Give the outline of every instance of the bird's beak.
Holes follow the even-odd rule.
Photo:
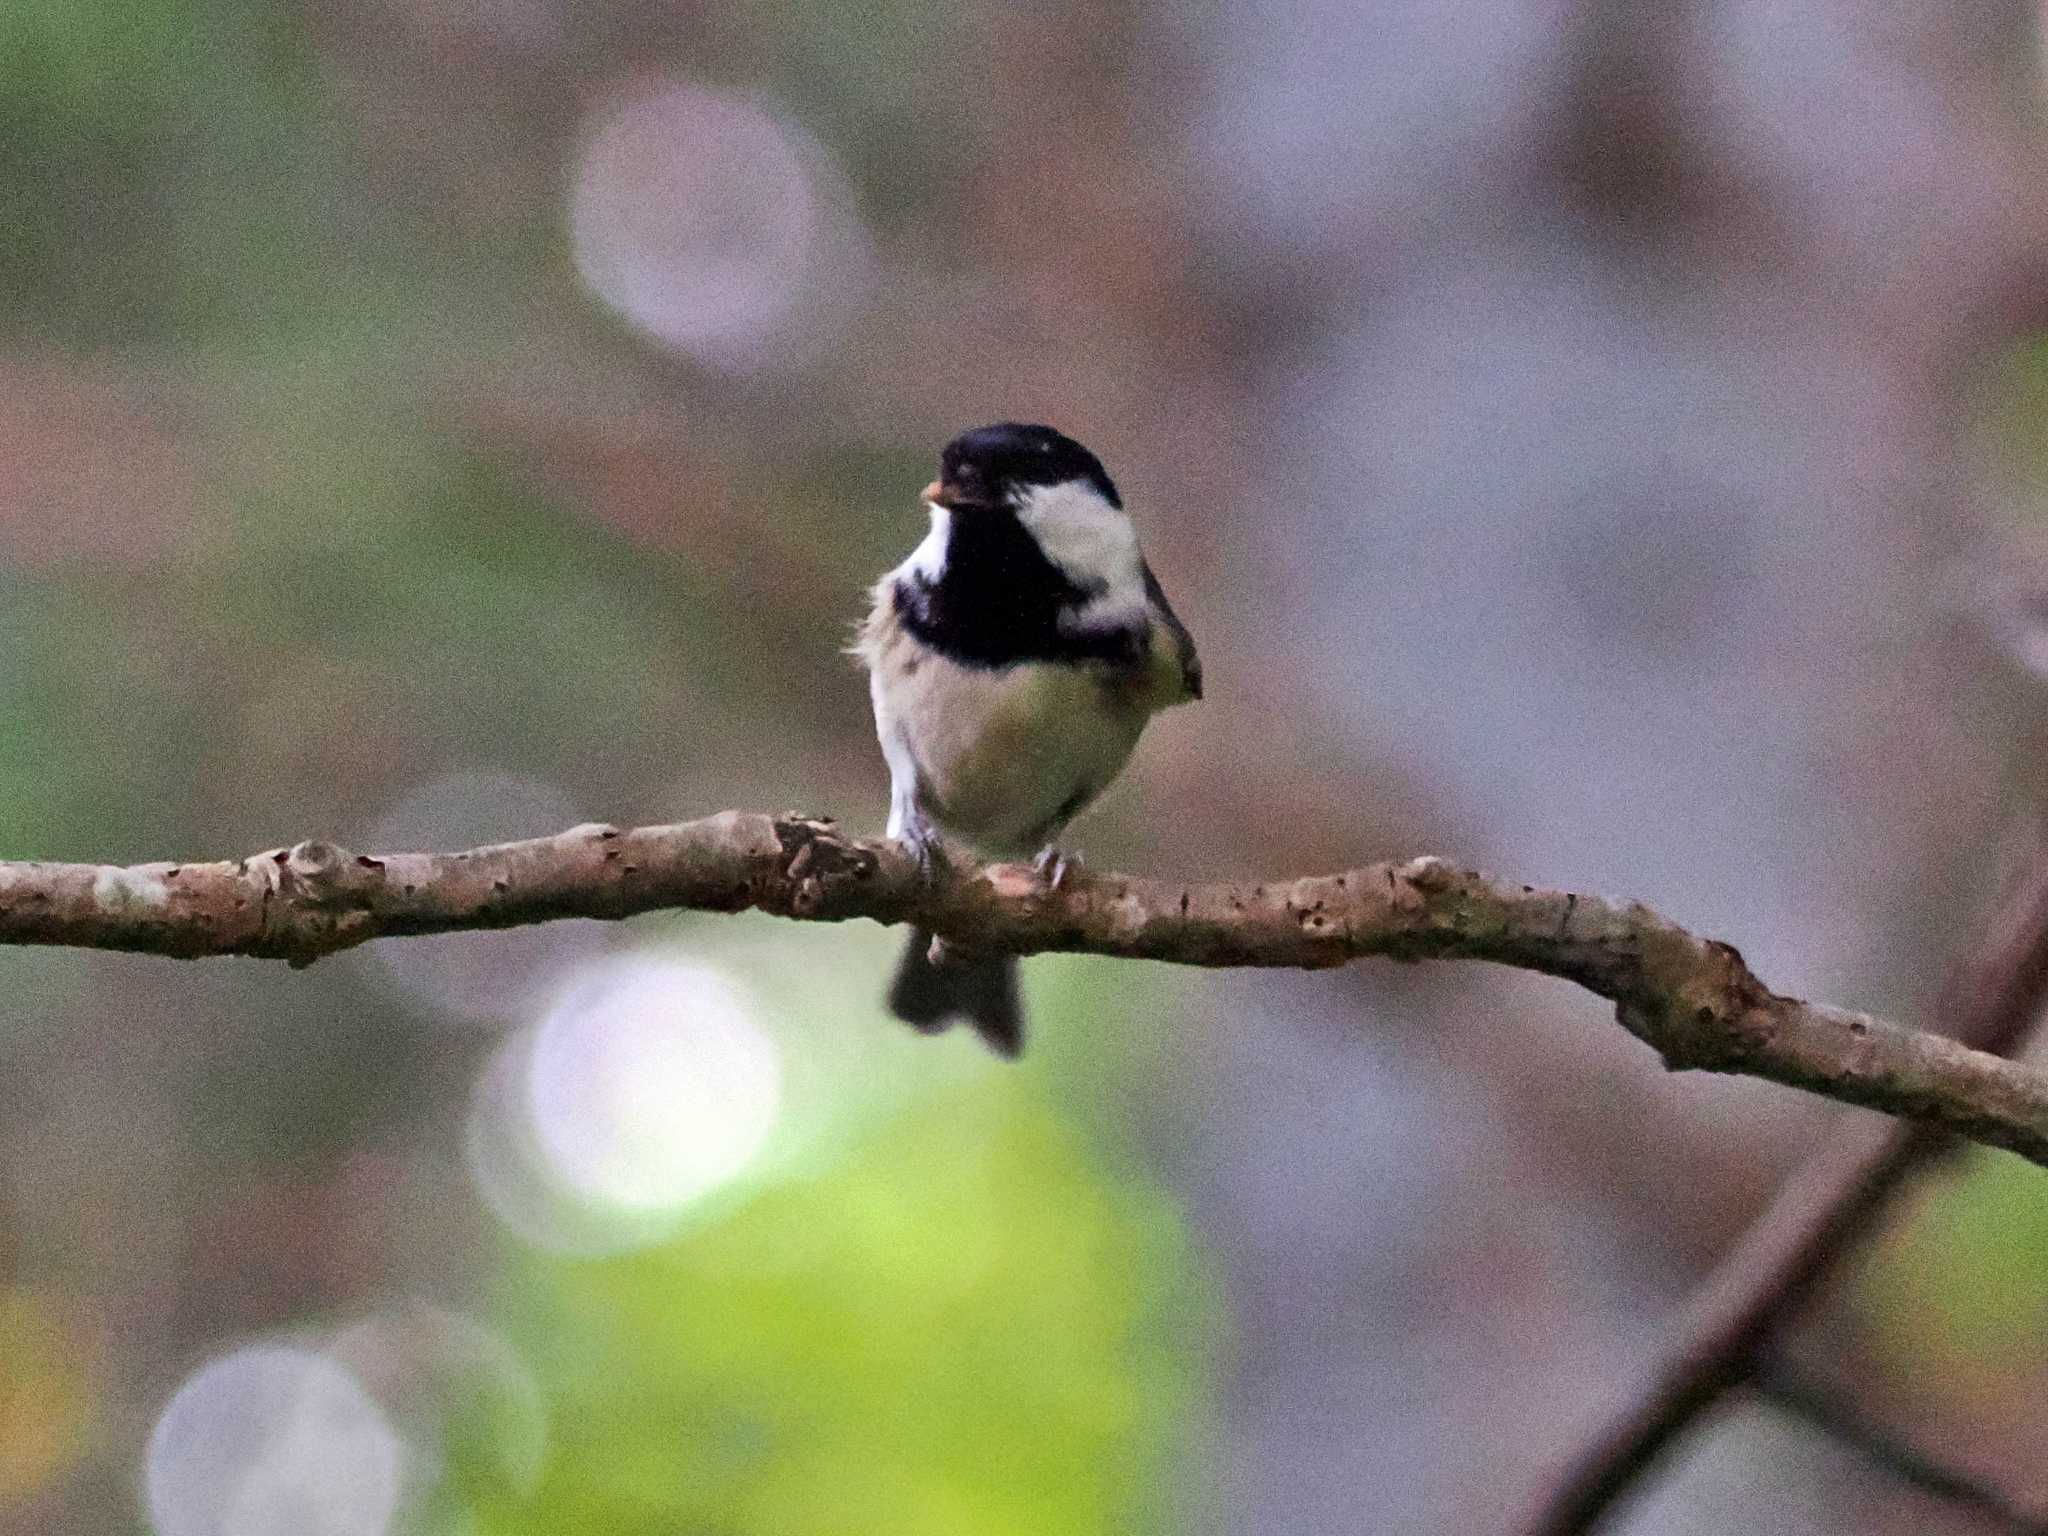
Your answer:
[[[981,477],[969,470],[961,474],[950,476],[943,475],[929,484],[922,493],[922,499],[935,506],[955,511],[990,508],[995,504],[986,491]]]

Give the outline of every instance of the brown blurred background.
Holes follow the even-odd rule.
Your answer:
[[[363,847],[439,846],[742,806],[881,824],[887,783],[844,643],[868,582],[921,536],[915,492],[953,432],[995,417],[1050,420],[1102,454],[1205,656],[1210,698],[1155,725],[1125,783],[1076,835],[1096,867],[1278,873],[1432,850],[1530,880],[1627,894],[1734,943],[1777,988],[1911,1018],[1971,921],[2035,780],[2044,699],[2006,624],[2047,572],[2048,225],[2039,8],[1856,0],[1147,5],[451,0],[14,0],[0,39],[0,856],[112,860],[233,855],[318,834]],[[380,946],[312,969],[0,951],[0,1530],[202,1536],[571,1533],[1475,1532],[1502,1529],[1632,1382],[1651,1340],[1830,1114],[1788,1090],[1664,1074],[1583,994],[1509,973],[1368,966],[1314,978],[1043,959],[1027,966],[1035,1045],[1020,1068],[899,1032],[875,1006],[890,934],[673,917]],[[1824,1309],[1809,1354],[1922,1443],[2048,1502],[2048,1183],[1988,1153],[1933,1179]],[[1975,1530],[1812,1430],[1738,1402],[1617,1527],[1635,1533]]]

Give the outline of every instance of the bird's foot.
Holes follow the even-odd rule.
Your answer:
[[[915,861],[921,879],[928,884],[933,883],[946,868],[946,857],[942,843],[936,834],[927,828],[905,829],[896,839]]]
[[[1033,867],[1049,888],[1056,891],[1063,888],[1069,875],[1083,867],[1084,859],[1080,851],[1062,852],[1056,845],[1048,844],[1034,857]]]

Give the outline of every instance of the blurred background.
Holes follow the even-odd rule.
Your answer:
[[[2048,217],[2039,7],[1862,0],[1504,0],[1499,5],[677,0],[12,0],[0,34],[0,856],[123,861],[232,855],[319,835],[359,848],[440,846],[737,808],[826,812],[877,831],[887,799],[862,680],[840,653],[869,582],[922,535],[916,495],[948,435],[996,417],[1050,420],[1104,456],[1207,663],[1209,699],[1157,722],[1124,783],[1075,835],[1095,866],[1206,875],[1319,871],[1427,850],[1533,881],[1627,894],[1733,943],[1779,989],[1913,1018],[1978,913],[2048,725],[2023,615],[2048,574]],[[373,946],[314,968],[0,950],[0,1530],[158,1536],[1483,1531],[1503,1529],[1627,1390],[1683,1298],[1832,1119],[1820,1101],[1746,1082],[1672,1077],[1572,988],[1477,968],[1222,975],[1048,958],[1027,965],[1033,1048],[1011,1069],[963,1038],[909,1039],[876,1006],[896,935],[748,919],[667,917]],[[1808,1328],[1811,1359],[1926,1447],[2048,1502],[2048,1181],[1989,1153],[1930,1178]],[[1639,1533],[1978,1530],[1837,1443],[1738,1401],[1616,1527]]]

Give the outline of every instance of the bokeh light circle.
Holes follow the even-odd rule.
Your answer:
[[[533,1372],[504,1335],[471,1316],[414,1300],[359,1320],[335,1335],[326,1355],[346,1367],[379,1404],[405,1442],[415,1467],[429,1473],[446,1471],[451,1440],[465,1448],[468,1474],[487,1477],[493,1486],[515,1497],[530,1496],[542,1477],[549,1431],[543,1393]]]
[[[570,972],[544,1018],[496,1051],[477,1084],[468,1125],[467,1150],[473,1180],[494,1213],[524,1240],[555,1252],[603,1253],[657,1241],[705,1197],[733,1182],[758,1159],[779,1118],[785,1084],[780,1049],[754,1016],[753,1004],[725,975],[703,964],[642,954],[609,958]]]
[[[550,1253],[599,1256],[636,1246],[656,1236],[640,1223],[626,1223],[578,1198],[555,1177],[533,1135],[526,1088],[535,1032],[527,1029],[511,1035],[492,1053],[475,1082],[466,1123],[464,1148],[469,1174],[477,1193],[496,1218],[521,1241]]]
[[[320,1354],[286,1345],[257,1345],[216,1358],[185,1380],[162,1410],[149,1439],[144,1469],[147,1512],[158,1536],[385,1536],[399,1505],[404,1445],[382,1412],[349,1372]]]
[[[603,301],[653,338],[716,367],[750,368],[773,360],[798,316],[815,304],[848,264],[851,231],[824,155],[808,136],[747,98],[680,83],[664,83],[618,99],[588,133],[574,177],[570,217],[574,262],[585,281]]]
[[[640,1211],[678,1208],[730,1180],[756,1157],[775,1122],[782,1089],[779,1053],[730,981],[707,966],[641,956],[593,968],[571,982],[536,1034],[528,1087],[537,1141],[565,1183],[595,1199]]]

